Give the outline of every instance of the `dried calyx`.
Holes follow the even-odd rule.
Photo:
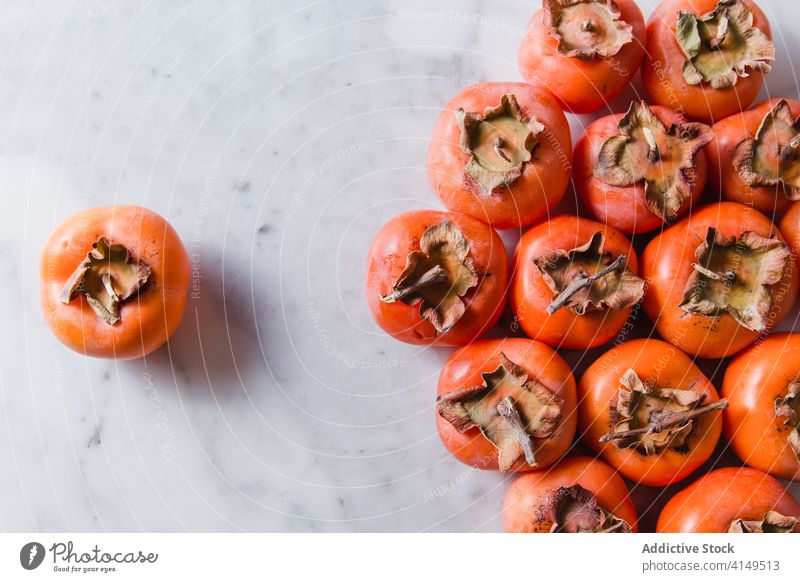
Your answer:
[[[599,57],[610,57],[616,55],[622,47],[633,40],[633,27],[620,18],[620,12],[614,0],[543,0],[544,24],[550,29],[550,33],[558,42],[557,51],[563,56],[589,60]]]
[[[131,261],[128,251],[123,245],[110,243],[105,237],[101,237],[92,246],[85,259],[79,264],[66,283],[58,298],[61,303],[67,304],[82,295],[96,314],[109,325],[113,325],[120,321],[120,306],[127,300],[131,298],[144,286],[151,274],[150,268],[143,263]]]
[[[628,533],[632,531],[628,523],[598,506],[596,496],[578,484],[567,487],[561,487],[554,491],[551,507],[548,512],[553,522],[551,533]]]
[[[789,445],[797,457],[800,462],[800,381],[793,381],[788,384],[786,395],[777,398],[775,402],[775,412],[778,419],[783,421],[783,425],[791,429],[787,438]]]
[[[785,516],[775,511],[770,511],[760,520],[736,519],[732,521],[726,533],[792,533],[800,522],[796,518],[789,516]]]
[[[502,97],[499,106],[487,108],[482,114],[467,112],[461,107],[456,110],[455,115],[460,131],[460,147],[463,152],[470,155],[465,172],[466,183],[470,190],[479,195],[488,196],[497,188],[509,186],[522,175],[524,165],[532,160],[532,153],[539,144],[539,136],[546,128],[534,117],[527,117],[521,109],[514,95],[510,94]]]
[[[772,69],[768,62],[775,60],[775,48],[769,37],[753,25],[754,19],[753,14],[741,0],[720,0],[713,11],[702,16],[686,11],[679,12],[676,27],[676,38],[686,58],[683,68],[683,75],[689,85],[697,85],[706,82],[716,89],[732,88],[740,77],[747,77],[750,70],[768,73]]]
[[[627,269],[627,259],[624,254],[613,259],[610,253],[604,252],[604,236],[602,232],[597,232],[585,244],[569,251],[561,249],[535,258],[534,262],[548,287],[554,293],[554,298],[547,310],[551,315],[559,309],[566,307],[575,314],[582,315],[589,311],[612,309],[622,309],[633,305],[640,300],[644,292],[644,281]]]
[[[469,244],[461,231],[449,219],[430,227],[425,231],[420,239],[420,250],[413,251],[407,256],[405,268],[393,286],[391,293],[381,297],[382,302],[391,303],[399,301],[409,305],[420,305],[420,315],[432,324],[438,333],[445,333],[459,320],[466,310],[466,306],[462,298],[474,287],[478,285],[478,275],[469,254]]]
[[[777,238],[767,238],[750,231],[744,232],[740,236],[728,239],[713,227],[709,227],[705,239],[694,252],[697,262],[693,264],[694,270],[687,281],[682,302],[680,308],[689,313],[717,318],[726,312],[733,317],[739,325],[753,331],[764,332],[768,325],[768,316],[773,303],[771,287],[780,281],[791,258],[788,246]]]
[[[679,449],[684,446],[695,425],[695,419],[712,411],[724,409],[727,405],[727,400],[723,399],[704,405],[705,395],[694,391],[661,387],[643,383],[635,371],[629,369],[620,379],[620,385],[613,417],[615,422],[613,431],[602,436],[600,442],[614,442],[618,448],[633,448],[645,455],[656,454],[668,448]]]
[[[779,187],[790,200],[795,201],[800,200],[800,118],[793,118],[789,104],[782,99],[764,118],[754,138],[746,139],[737,146],[733,163],[742,180],[751,187]]]
[[[712,128],[700,123],[684,122],[667,128],[644,102],[633,102],[625,116],[620,120],[618,126],[620,134],[605,141],[600,150],[594,176],[603,182],[612,186],[627,187],[643,183],[646,203],[650,211],[667,222],[674,221],[681,206],[690,198],[697,153],[713,139]]]
[[[522,368],[501,354],[499,366],[492,372],[483,374],[483,385],[463,388],[441,396],[437,400],[437,409],[440,416],[446,420],[460,433],[477,427],[498,451],[499,470],[507,472],[523,457],[527,466],[534,467],[538,465],[536,458],[537,439],[547,439],[555,432],[561,419],[563,400],[537,381],[529,377]]]

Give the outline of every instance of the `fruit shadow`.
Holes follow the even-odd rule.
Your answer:
[[[190,287],[183,320],[167,345],[145,358],[144,365],[153,377],[172,378],[177,391],[188,397],[215,399],[244,398],[251,387],[246,384],[246,378],[252,377],[251,370],[263,360],[258,344],[252,312],[244,307],[252,304],[252,296],[234,286],[224,287],[224,281],[236,281],[235,273],[225,273],[222,260],[205,251],[199,273],[195,271]]]

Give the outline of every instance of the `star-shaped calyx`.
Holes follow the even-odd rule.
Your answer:
[[[644,291],[644,280],[638,277],[627,268],[627,258],[624,254],[613,259],[610,253],[604,252],[604,234],[598,230],[585,244],[570,250],[559,249],[535,258],[534,261],[549,289],[553,292],[554,298],[547,310],[551,314],[562,308],[566,308],[578,315],[582,315],[589,311],[612,309],[622,309],[633,305],[642,298]]]
[[[758,520],[746,519],[736,519],[732,521],[726,533],[792,533],[796,528],[799,522],[797,518],[789,516],[785,516],[776,511],[768,511],[762,519]]]
[[[695,251],[697,261],[693,264],[694,270],[687,281],[682,304],[680,308],[689,313],[712,317],[728,313],[742,326],[752,331],[764,332],[767,328],[769,314],[773,304],[771,287],[781,281],[791,258],[788,246],[778,238],[767,238],[750,231],[744,232],[739,236],[728,239],[713,227],[709,227],[705,238]]]
[[[733,163],[742,180],[751,187],[780,187],[789,200],[795,201],[800,200],[800,118],[793,118],[789,105],[785,100],[781,100],[775,106],[763,119],[754,138],[745,139],[737,146]]]
[[[771,72],[769,62],[775,60],[775,48],[768,36],[754,25],[754,15],[741,0],[720,0],[713,11],[700,17],[689,11],[680,11],[676,25],[676,38],[686,58],[683,68],[684,77],[691,86],[708,82],[714,90],[734,87],[740,77],[747,77],[750,71]]]
[[[614,0],[543,0],[544,25],[548,27],[552,36],[558,41],[557,50],[562,56],[590,60],[599,57],[610,57],[616,55],[622,47],[633,40],[633,27],[620,18],[621,14]]]
[[[674,221],[680,208],[691,195],[697,153],[713,139],[713,132],[709,126],[700,123],[690,122],[681,123],[667,128],[644,102],[633,102],[628,111],[618,124],[620,135],[610,137],[602,145],[593,175],[601,181],[612,186],[627,187],[639,184],[644,185],[646,203],[649,210],[667,222]]]
[[[499,105],[487,108],[483,113],[466,112],[463,108],[459,108],[454,112],[460,131],[460,149],[470,156],[465,169],[465,183],[473,193],[484,196],[489,196],[498,188],[511,186],[522,174],[525,164],[530,163],[532,159],[532,153],[539,144],[539,136],[546,128],[534,117],[529,117],[524,114],[513,94],[503,95]]]
[[[727,406],[727,400],[723,399],[704,405],[705,395],[694,391],[656,386],[642,381],[634,370],[630,369],[621,376],[616,405],[613,416],[614,424],[613,431],[600,437],[600,442],[612,442],[619,448],[633,448],[645,455],[656,454],[668,448],[678,449],[684,446],[694,427],[695,419],[714,410],[721,410]]]
[[[140,262],[131,261],[128,251],[122,244],[111,244],[105,237],[101,237],[92,247],[83,261],[79,264],[66,283],[58,299],[62,303],[67,304],[80,296],[84,297],[97,316],[111,326],[120,321],[120,306],[127,300],[131,298],[144,286],[151,274],[150,267]]]
[[[775,413],[781,423],[789,429],[787,440],[789,445],[797,457],[800,462],[800,381],[793,381],[788,384],[786,395],[777,398],[775,402]]]
[[[466,310],[463,298],[472,288],[478,286],[478,275],[469,254],[469,245],[461,230],[448,219],[440,223],[430,227],[425,231],[420,239],[420,250],[413,251],[407,256],[405,268],[393,286],[391,292],[380,299],[387,303],[402,302],[409,305],[420,305],[420,315],[432,324],[438,333],[445,333],[459,320]]]
[[[460,432],[477,427],[498,451],[499,469],[504,472],[509,471],[520,458],[524,458],[528,466],[537,467],[536,452],[537,440],[549,438],[556,430],[561,419],[563,400],[526,373],[522,368],[501,354],[499,366],[492,372],[483,373],[483,385],[464,388],[440,396],[437,401],[438,414]]]
[[[552,496],[545,505],[544,511],[548,513],[553,522],[550,533],[628,533],[633,531],[628,523],[598,505],[596,496],[592,492],[576,484],[571,486],[561,487],[555,490]]]

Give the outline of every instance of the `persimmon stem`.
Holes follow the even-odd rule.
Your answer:
[[[499,157],[508,163],[511,163],[511,159],[506,155],[503,149],[505,142],[501,136],[497,135],[493,140],[492,145],[495,152]]]
[[[782,161],[788,160],[797,154],[800,147],[800,134],[798,134],[785,146],[781,150],[779,156]]]
[[[619,269],[625,263],[626,259],[626,255],[621,255],[614,261],[603,269],[591,275],[587,276],[582,272],[578,273],[575,277],[553,300],[547,308],[548,314],[552,315],[561,308],[578,292],[590,286],[597,280]]]
[[[729,270],[721,273],[708,269],[697,263],[693,263],[693,268],[705,276],[714,280],[731,284],[733,283],[736,277],[735,271]]]
[[[608,433],[600,437],[599,442],[606,442],[614,440],[623,439],[646,434],[658,433],[673,426],[687,422],[714,410],[720,410],[725,408],[729,405],[727,399],[720,399],[710,404],[686,411],[676,412],[666,412],[654,413],[651,417],[651,424],[644,427],[617,432]]]
[[[380,298],[384,303],[393,303],[410,295],[429,285],[445,282],[447,279],[447,274],[444,268],[440,265],[436,265],[419,277],[419,279],[412,284],[398,289],[387,295]]]
[[[581,30],[585,32],[593,32],[595,29],[595,24],[592,20],[589,19],[585,20],[581,23]]]
[[[511,426],[515,434],[517,441],[522,445],[526,461],[530,467],[535,467],[539,464],[536,462],[532,439],[527,432],[520,416],[511,398],[507,396],[498,403],[496,408],[499,415],[505,419]]]
[[[655,135],[651,128],[647,127],[642,127],[643,136],[648,146],[648,159],[652,162],[658,162],[661,158],[660,152]]]
[[[106,273],[102,275],[101,280],[104,287],[106,291],[111,298],[113,302],[119,303],[120,299],[115,290],[112,283],[110,275]]]

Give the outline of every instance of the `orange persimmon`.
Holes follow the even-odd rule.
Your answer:
[[[598,358],[585,372],[578,384],[579,404],[579,432],[587,443],[623,475],[635,482],[652,486],[666,485],[685,478],[711,457],[722,431],[722,418],[719,410],[725,406],[710,381],[693,363],[691,359],[674,346],[656,339],[640,339],[630,341],[615,347]]]
[[[437,122],[429,149],[427,165],[429,180],[445,206],[450,210],[467,214],[500,229],[524,226],[546,217],[562,198],[568,186],[572,148],[569,126],[563,112],[551,96],[543,89],[524,83],[481,83],[462,90],[446,107]]]
[[[800,505],[778,480],[758,470],[749,468],[721,468],[706,474],[670,499],[659,516],[656,529],[657,533],[737,533],[800,532]]]
[[[500,340],[481,340],[459,349],[445,363],[439,378],[436,421],[439,434],[446,448],[459,460],[469,465],[488,470],[522,471],[546,467],[557,460],[568,451],[575,433],[576,419],[576,394],[575,381],[568,365],[554,350],[542,343],[523,338],[508,338]]]
[[[176,329],[183,316],[190,276],[188,255],[178,235],[167,221],[152,211],[137,206],[109,206],[84,210],[69,217],[54,230],[45,244],[41,259],[41,306],[48,325],[59,340],[71,349],[89,356],[124,359],[143,357],[163,345]]]

